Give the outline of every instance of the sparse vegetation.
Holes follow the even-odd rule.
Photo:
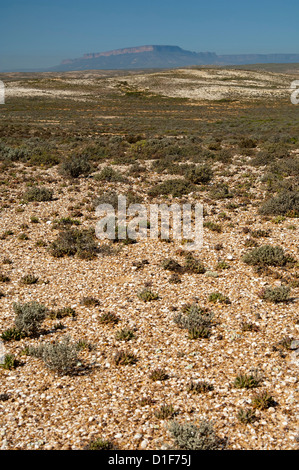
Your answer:
[[[117,351],[113,358],[113,361],[115,365],[119,366],[126,365],[131,365],[136,363],[137,361],[137,356],[134,354],[127,351],[122,350],[118,350],[120,351]]]
[[[163,381],[167,380],[169,376],[165,370],[166,369],[160,368],[156,368],[150,372],[149,378],[154,382],[159,381]]]
[[[28,336],[36,335],[37,334],[42,323],[45,319],[47,314],[48,309],[44,305],[34,301],[26,303],[14,303],[13,308],[16,315],[15,320],[15,325],[16,329],[22,332]]]
[[[169,427],[169,429],[177,446],[178,449],[185,450],[221,450],[224,446],[223,442],[219,439],[214,430],[213,425],[209,422],[204,420],[197,426],[192,423],[187,422],[182,424],[175,421],[172,421]]]
[[[145,302],[147,302],[160,299],[159,298],[159,295],[148,288],[144,288],[137,294],[139,299]]]
[[[276,287],[270,288],[272,287],[263,288],[260,292],[259,294],[262,299],[271,302],[275,303],[286,302],[291,299],[290,298],[290,292],[291,290],[289,286],[285,286],[284,285]]]
[[[81,259],[85,260],[89,260],[94,259],[97,255],[99,251],[98,243],[95,241],[95,237],[94,233],[89,230],[69,229],[60,233],[55,241],[51,243],[50,248],[51,255],[57,258],[60,258],[64,256],[76,256]]]
[[[38,347],[29,346],[29,355],[42,359],[45,364],[51,371],[56,372],[61,375],[68,375],[73,373],[76,367],[79,360],[77,350],[76,344],[72,342],[70,338],[66,336],[59,342],[57,341],[53,343],[41,343]]]
[[[34,201],[39,202],[43,202],[52,201],[53,197],[53,190],[50,189],[45,187],[33,187],[31,188],[30,188],[25,192],[23,196],[23,200],[26,202],[30,202]]]
[[[244,255],[243,260],[246,264],[256,266],[284,266],[288,263],[293,263],[294,261],[292,257],[285,254],[284,250],[279,246],[264,245],[256,248]]]
[[[69,178],[78,178],[81,176],[86,176],[92,171],[92,167],[89,160],[87,156],[81,155],[74,155],[66,159],[62,162],[60,166],[60,172],[64,177]]]
[[[172,447],[180,450],[225,449],[224,436],[230,449],[294,449],[297,444],[296,402],[295,397],[299,321],[297,311],[299,280],[296,239],[298,228],[298,108],[290,104],[287,94],[297,64],[260,64],[241,68],[196,67],[164,71],[93,71],[63,74],[2,74],[9,87],[9,103],[0,107],[1,268],[0,281],[1,327],[0,342],[1,408],[6,417],[1,446],[8,449],[64,449],[115,450],[114,438],[121,450],[167,448],[172,437]],[[130,204],[178,204],[203,205],[204,225],[202,250],[187,250],[192,237],[183,230],[181,241],[174,237],[172,217],[169,239],[162,236],[165,224],[159,219],[159,239],[150,239],[150,221],[144,222],[147,238],[120,238],[122,220],[117,218],[115,240],[99,240],[95,235],[98,204],[109,203],[117,213],[119,194],[126,196],[127,210]],[[263,73],[266,67],[287,73]],[[205,96],[211,82],[215,93]],[[136,218],[127,211],[127,223]],[[182,415],[182,423],[174,421],[176,414]],[[183,94],[192,91],[191,100]],[[12,305],[19,304],[18,315]],[[196,227],[193,213],[192,228]]]
[[[248,389],[257,387],[259,385],[260,381],[256,374],[239,374],[235,379],[233,385],[237,388],[244,388]]]

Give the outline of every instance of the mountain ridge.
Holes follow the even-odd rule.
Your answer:
[[[58,72],[100,70],[165,69],[195,66],[228,66],[258,64],[284,64],[299,63],[299,54],[282,53],[262,54],[233,54],[219,55],[214,52],[196,52],[183,49],[179,46],[167,45],[142,45],[112,50],[108,51],[87,53],[81,57],[72,59],[64,59],[59,65],[49,68],[26,70],[14,70],[18,72],[26,71],[31,72]]]

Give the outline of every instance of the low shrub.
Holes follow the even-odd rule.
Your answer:
[[[10,370],[14,369],[19,365],[19,361],[17,360],[13,354],[6,354],[4,357],[4,362],[2,363],[0,363],[0,367],[1,367],[6,370]]]
[[[196,258],[191,254],[190,253],[186,255],[185,261],[184,270],[186,273],[195,274],[204,274],[206,270],[202,261]]]
[[[153,370],[152,370],[150,374],[149,373],[149,378],[153,381],[162,381],[167,380],[169,376],[168,375],[165,370],[166,369],[157,368]]]
[[[191,167],[186,169],[184,175],[187,181],[188,181],[193,184],[205,184],[209,182],[210,182],[213,177],[213,171],[211,167],[207,165],[198,166],[192,165],[190,166]]]
[[[34,301],[26,303],[14,303],[13,308],[16,315],[15,320],[15,325],[16,329],[24,333],[28,336],[32,335],[36,335],[42,323],[46,317],[48,310],[44,305]]]
[[[107,313],[103,313],[99,318],[99,322],[102,324],[117,324],[120,320],[120,319],[115,313],[111,312],[105,312]]]
[[[154,412],[154,416],[158,419],[159,419],[163,420],[172,418],[176,413],[176,412],[173,406],[171,405],[163,404],[159,409]]]
[[[196,382],[192,381],[188,384],[187,389],[187,391],[194,394],[205,393],[214,390],[214,386],[205,381],[200,381]]]
[[[119,351],[117,351],[113,358],[113,361],[115,365],[131,365],[136,363],[137,362],[137,358],[135,354],[125,351],[121,350]]]
[[[77,345],[74,343],[72,343],[69,337],[65,337],[59,342],[42,344],[36,347],[29,347],[28,351],[29,355],[42,359],[45,364],[47,368],[62,375],[70,374],[74,371],[79,359],[78,360]]]
[[[289,286],[277,286],[279,287],[270,288],[272,287],[263,288],[259,294],[262,299],[266,301],[275,303],[286,302],[291,299],[290,298],[290,292],[291,290]]]
[[[257,387],[259,385],[260,381],[256,374],[239,374],[235,379],[233,385],[237,388],[243,388],[248,389]]]
[[[33,274],[27,274],[21,278],[20,283],[24,285],[29,285],[36,284],[38,281],[40,279]]]
[[[299,191],[284,191],[266,201],[265,201],[259,209],[259,213],[263,215],[279,215],[286,216],[299,217]]]
[[[226,184],[218,184],[210,190],[209,195],[211,198],[216,200],[219,199],[223,199],[230,198],[234,195],[230,192],[228,185]]]
[[[197,427],[194,423],[187,422],[181,424],[175,421],[172,421],[169,427],[169,430],[172,435],[175,442],[179,450],[219,450],[224,447],[224,443],[215,433],[213,425],[209,421],[202,420]]]
[[[285,254],[283,248],[278,246],[264,245],[255,248],[251,251],[245,254],[242,259],[247,264],[255,266],[284,266],[289,263],[293,263],[294,262],[293,258]]]
[[[142,301],[146,302],[159,299],[159,295],[158,294],[153,292],[152,290],[148,288],[145,288],[139,292],[137,294],[140,300],[144,300]]]
[[[208,300],[211,302],[216,303],[216,302],[224,304],[231,304],[231,302],[229,298],[223,294],[218,292],[214,292],[210,294]]]
[[[161,264],[164,269],[170,271],[178,272],[182,272],[183,268],[182,267],[179,263],[172,259],[164,259]]]
[[[220,233],[222,232],[222,227],[221,225],[216,223],[212,221],[208,221],[203,223],[203,227],[207,228],[212,231],[214,231]]]
[[[256,420],[257,416],[256,418],[255,410],[254,410],[250,408],[245,409],[241,408],[243,409],[240,409],[237,415],[237,418],[239,422],[243,424],[247,424],[251,423]]]
[[[196,190],[196,186],[188,181],[181,179],[170,179],[151,188],[148,193],[151,197],[155,197],[163,195],[171,195],[174,197],[181,197],[190,193]]]
[[[53,256],[59,258],[65,256],[73,256],[77,255],[81,259],[89,260],[94,258],[99,252],[99,247],[97,242],[93,231],[85,229],[81,230],[77,229],[68,229],[60,233],[55,241],[51,243],[50,247],[50,251]]]
[[[1,334],[1,339],[4,341],[10,341],[12,340],[19,341],[27,335],[22,331],[14,327],[6,330]]]
[[[53,190],[43,187],[32,187],[27,190],[23,195],[23,200],[26,202],[34,202],[32,201],[41,202],[52,201],[53,199]]]
[[[185,307],[181,313],[174,315],[173,320],[180,328],[187,329],[189,334],[190,339],[195,339],[201,337],[208,337],[210,333],[210,329],[212,325],[212,321],[214,317],[213,313],[209,312],[207,309],[203,309],[195,303]]]
[[[134,332],[134,331],[127,329],[122,329],[118,331],[117,331],[115,335],[115,339],[119,341],[129,341],[135,337]]]
[[[98,174],[94,175],[94,179],[99,181],[114,182],[125,182],[126,178],[119,172],[115,170],[111,167],[107,166]]]
[[[266,389],[262,391],[254,394],[252,400],[252,405],[253,409],[264,410],[268,409],[268,408],[276,406],[276,402],[272,396]]]
[[[104,450],[102,451],[116,450],[116,448],[114,444],[111,441],[100,438],[97,439],[92,441],[84,448],[84,450],[95,451],[99,451]]]
[[[67,159],[62,162],[59,169],[61,175],[67,178],[77,178],[81,176],[86,176],[91,173],[92,167],[87,156],[81,155],[75,155]]]

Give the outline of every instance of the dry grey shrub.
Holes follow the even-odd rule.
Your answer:
[[[186,316],[181,313],[174,316],[173,320],[179,327],[190,330],[204,327],[206,328],[210,328],[212,323],[213,317],[213,313],[208,312],[200,307],[195,303],[188,307],[186,311]]]
[[[16,328],[20,331],[24,332],[28,336],[37,334],[41,324],[45,318],[47,313],[47,309],[44,305],[34,301],[26,303],[14,303],[13,306],[14,312],[16,313],[15,324]]]
[[[70,338],[67,336],[62,339],[62,342],[48,343],[42,344],[36,347],[29,347],[29,355],[37,357],[43,360],[46,366],[51,370],[59,373],[60,374],[69,374],[73,371],[77,364],[79,360],[78,355],[78,348],[76,344],[71,342]]]
[[[223,440],[218,437],[215,432],[212,424],[206,420],[202,420],[197,427],[194,423],[185,423],[181,424],[176,421],[172,421],[169,427],[169,429],[178,448],[178,449],[195,450],[219,450],[223,448],[224,444]]]

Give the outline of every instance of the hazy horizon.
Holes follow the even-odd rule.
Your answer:
[[[71,59],[79,57],[88,52],[100,52],[129,47],[145,45],[173,45],[196,52],[214,52],[219,55],[228,54],[246,54],[299,53],[299,32],[297,22],[299,6],[294,0],[273,2],[268,0],[261,2],[254,0],[248,5],[241,4],[235,0],[224,3],[219,0],[208,2],[190,0],[182,4],[176,0],[161,4],[155,0],[149,4],[132,0],[126,3],[116,0],[112,6],[95,0],[60,0],[54,0],[49,4],[44,4],[37,0],[12,0],[7,4],[1,6],[4,23],[2,27],[2,40],[0,44],[0,70],[34,69],[51,67],[57,65],[64,59]]]

